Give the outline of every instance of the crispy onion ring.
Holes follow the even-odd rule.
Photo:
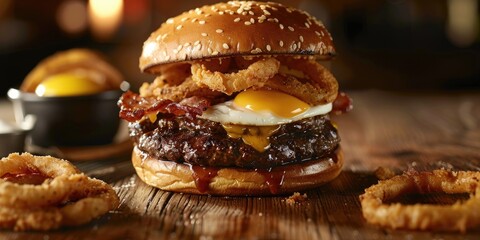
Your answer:
[[[184,99],[194,96],[198,96],[207,98],[211,99],[212,98],[222,97],[223,93],[210,90],[210,89],[204,86],[200,86],[193,81],[191,77],[187,77],[181,84],[174,86],[167,84],[161,84],[162,80],[158,78],[151,84],[145,84],[140,88],[140,92],[142,97],[154,97],[160,99],[167,99],[171,100],[175,102],[179,102]]]
[[[205,67],[205,65],[198,63],[193,63],[191,69],[193,81],[201,86],[208,86],[211,90],[222,92],[229,95],[236,92],[255,86],[260,88],[269,79],[279,72],[280,62],[274,58],[268,58],[257,61],[249,66],[247,69],[240,70],[234,73],[223,73],[215,71],[213,72]]]
[[[18,230],[47,230],[54,229],[64,226],[71,226],[83,224],[117,207],[119,203],[118,197],[111,186],[102,181],[90,178],[80,172],[72,165],[66,161],[50,157],[40,157],[25,153],[21,155],[14,153],[0,160],[1,175],[0,180],[0,227]],[[38,173],[47,177],[40,185],[15,183],[4,180],[5,176]]]
[[[273,79],[264,85],[268,87],[285,92],[298,97],[311,104],[315,105],[333,102],[337,96],[338,90],[338,83],[330,71],[314,60],[308,59],[299,59],[284,57],[279,59],[282,65],[286,66],[290,70],[302,72],[305,76],[305,79],[295,76],[280,73],[289,80],[279,80],[279,78]]]
[[[382,180],[377,184],[366,189],[364,194],[360,196],[363,215],[368,222],[374,224],[395,229],[427,230],[450,231],[456,231],[465,232],[466,230],[480,225],[480,172],[465,171],[453,172],[445,170],[436,170],[432,172],[408,172],[402,175],[396,176],[387,180]],[[444,192],[449,194],[462,193],[472,193],[470,199],[462,202],[458,201],[452,205],[438,205],[426,204],[404,205],[399,203],[385,204],[384,202],[395,198],[402,194],[415,193],[433,193],[436,192]]]

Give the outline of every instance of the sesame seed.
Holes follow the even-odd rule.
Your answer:
[[[276,18],[273,18],[276,23],[278,23],[280,21]]]
[[[206,23],[205,22],[204,20],[200,20],[202,21],[198,21],[200,22],[198,23],[202,25]]]
[[[173,49],[173,53],[176,54],[178,54],[178,50],[177,49]]]
[[[298,47],[300,50],[301,46],[301,42],[298,42]]]
[[[207,50],[210,55],[212,53],[212,49],[209,47]]]
[[[229,45],[227,43],[223,43],[223,45],[222,45],[224,49],[229,49]]]
[[[250,22],[253,23],[255,23],[255,20],[252,18],[250,18]]]
[[[201,43],[200,42],[199,40],[195,41],[194,44],[195,46]]]
[[[173,24],[174,22],[175,21],[171,18],[169,18],[166,22],[169,24]]]
[[[242,19],[239,18],[237,18],[233,20],[235,21],[233,22],[238,22]]]
[[[199,19],[195,18],[194,18],[190,21],[193,23],[194,23]]]
[[[183,22],[184,22],[190,18],[187,17],[185,17],[180,20]]]
[[[316,35],[319,36],[320,36],[320,33],[317,31],[315,31]]]
[[[310,24],[307,22],[305,22],[305,26],[308,28],[310,28]]]
[[[249,25],[253,24],[249,21],[244,22],[245,25]]]
[[[202,36],[207,37],[209,35],[206,33],[201,33]]]
[[[288,8],[285,10],[289,13],[292,13],[292,9]]]
[[[191,45],[192,44],[188,42],[183,45],[185,47],[186,47]]]
[[[290,26],[288,26],[288,29],[293,32],[294,30],[294,28]]]
[[[254,12],[253,11],[249,11],[250,16],[251,15],[254,15]]]
[[[213,53],[212,51],[212,55],[218,55],[220,53],[218,51],[214,51]]]
[[[211,14],[206,14],[205,17],[207,17],[211,16]]]
[[[182,50],[183,46],[184,45],[178,45],[177,50],[178,51]]]
[[[216,33],[223,33],[223,30],[221,29],[216,29]]]
[[[179,25],[175,28],[178,30],[182,29],[183,26],[181,25]]]
[[[225,12],[221,11],[217,13],[219,13],[219,15],[224,15],[224,13]]]
[[[303,42],[304,42],[304,40],[303,36],[300,35],[299,38],[300,41]]]
[[[284,27],[283,24],[279,24],[280,29],[282,29],[283,31]]]
[[[242,12],[241,14],[245,16],[246,14],[247,16],[247,12]]]
[[[167,57],[165,58],[167,61],[170,60],[170,55],[167,55],[169,56],[165,56]]]
[[[266,45],[266,47],[267,51],[271,51],[271,46],[270,45]]]
[[[283,47],[284,46],[284,42],[280,40],[279,43],[280,47]]]
[[[271,15],[271,13],[267,10],[263,10],[264,14],[267,15]]]

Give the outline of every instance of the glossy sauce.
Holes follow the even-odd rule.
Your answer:
[[[260,170],[256,169],[255,171],[262,175],[264,177],[265,181],[265,182],[269,188],[269,189],[272,194],[277,194],[283,184],[284,179],[286,171],[278,172],[271,172],[271,170]]]
[[[201,193],[206,193],[209,189],[209,185],[211,182],[213,178],[217,176],[218,169],[217,168],[196,166],[190,165],[190,170],[191,168],[194,181],[197,188]]]
[[[333,103],[332,113],[336,114],[340,114],[345,113],[353,109],[353,101],[347,94],[343,92],[339,92],[337,96],[337,97]]]
[[[218,170],[221,168],[211,167],[205,167],[189,165],[192,172],[192,176],[195,182],[197,189],[202,193],[206,193],[209,189],[209,185],[213,178],[217,176]],[[270,193],[274,194],[278,194],[280,191],[280,189],[283,185],[286,172],[288,167],[282,166],[285,170],[272,172],[273,168],[267,169],[255,169],[254,171],[262,175],[264,179],[266,185],[268,186]],[[337,155],[335,152],[325,157],[318,161],[331,161],[334,165],[338,160]],[[243,169],[246,171],[248,169]],[[237,169],[241,171],[241,169]]]

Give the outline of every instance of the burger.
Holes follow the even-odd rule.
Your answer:
[[[119,99],[120,117],[129,122],[129,133],[135,144],[132,156],[132,162],[137,174],[145,183],[163,190],[188,193],[230,196],[250,196],[284,194],[315,188],[336,178],[342,170],[343,160],[337,130],[328,117],[331,112],[345,110],[349,107],[344,98],[343,104],[334,104],[339,95],[337,81],[329,71],[318,62],[329,60],[335,53],[331,36],[322,23],[303,11],[275,3],[232,1],[194,9],[169,19],[153,32],[145,42],[139,61],[141,71],[157,76],[151,83],[144,83],[139,90],[139,94],[127,92]]]

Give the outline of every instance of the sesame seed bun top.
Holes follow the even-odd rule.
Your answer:
[[[266,3],[249,1],[231,1],[227,3],[221,3],[194,9],[169,19],[150,35],[144,44],[142,54],[140,58],[140,69],[145,72],[156,73],[154,66],[175,62],[239,55],[280,55],[285,54],[310,56],[318,58],[328,58],[335,54],[332,38],[322,23],[303,11],[270,2]]]

